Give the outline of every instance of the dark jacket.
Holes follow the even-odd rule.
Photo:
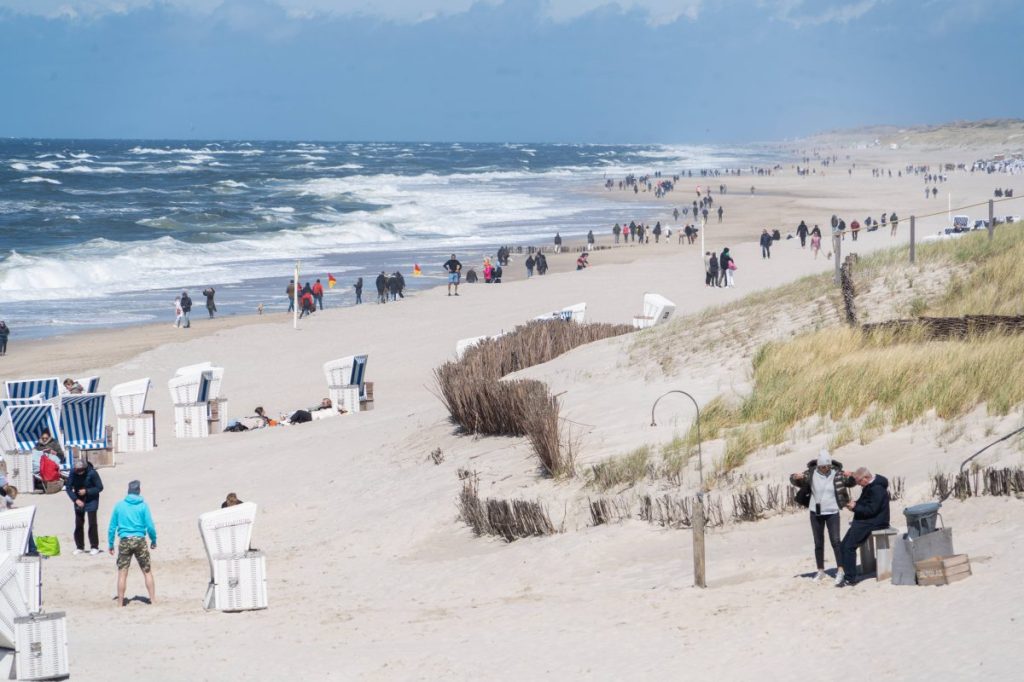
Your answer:
[[[772,247],[772,238],[770,234],[766,232],[763,232],[760,237],[760,243],[759,241],[761,247]]]
[[[806,236],[808,233],[808,228],[804,221],[802,221],[797,228],[797,232],[798,236]]]
[[[84,508],[75,507],[76,511],[86,512],[98,510],[99,496],[103,489],[103,485],[100,476],[91,463],[88,463],[84,474],[73,469],[67,480],[65,489],[70,499],[74,502],[80,499],[84,501]],[[84,488],[86,492],[84,497],[80,496],[77,491]]]
[[[837,503],[841,510],[850,502],[849,488],[853,487],[856,483],[853,477],[844,477],[841,462],[833,460],[832,468],[835,473],[833,481]],[[797,479],[794,475],[790,477],[790,484],[802,490],[810,492],[812,477],[817,467],[817,459],[808,462],[806,470],[802,479]]]
[[[890,502],[888,492],[889,481],[883,476],[875,474],[871,482],[863,488],[861,494],[854,507],[854,521],[863,523],[876,528],[888,528],[890,523]]]
[[[180,300],[180,304],[183,312],[187,313],[190,312],[192,305],[192,300],[187,294],[183,294]]]
[[[375,282],[376,288],[379,294],[383,294],[386,289],[387,283],[387,277],[382,273],[377,276]]]
[[[733,260],[727,249],[720,254],[719,258],[719,262],[720,270],[724,270],[728,268],[728,264]]]

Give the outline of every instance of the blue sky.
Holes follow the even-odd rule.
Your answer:
[[[773,139],[863,124],[909,124],[1023,115],[1024,79],[1020,72],[1024,4],[1018,0],[19,0],[0,0],[0,136],[129,138],[634,142],[736,142]]]

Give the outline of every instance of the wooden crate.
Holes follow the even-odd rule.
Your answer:
[[[959,581],[971,575],[971,569],[968,554],[961,554],[948,557],[935,557],[914,563],[917,574],[917,584],[922,585],[944,585]]]

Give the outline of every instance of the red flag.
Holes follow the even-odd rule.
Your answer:
[[[334,288],[334,285],[335,287],[337,281],[335,277],[330,273],[328,273],[328,282],[329,288]]]

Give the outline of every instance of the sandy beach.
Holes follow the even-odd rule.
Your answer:
[[[843,241],[843,252],[864,255],[908,243],[910,215],[938,214],[917,221],[919,239],[947,227],[946,208],[988,201],[995,186],[1024,190],[1021,177],[949,171],[936,198],[925,199],[923,178],[896,172],[910,164],[964,163],[1021,147],[986,138],[975,145],[953,144],[953,135],[860,149],[847,137],[824,138],[791,145],[839,155],[834,165],[800,177],[789,163],[770,176],[710,179],[725,220],[706,225],[706,250],[730,247],[738,266],[732,289],[706,288],[700,246],[677,243],[671,208],[688,204],[706,179],[685,178],[665,200],[663,223],[675,232],[661,243],[596,250],[586,271],[574,271],[575,251],[548,256],[552,273],[526,280],[521,254],[514,254],[502,285],[463,285],[456,299],[441,284],[394,304],[329,309],[293,325],[284,313],[207,320],[199,302],[188,332],[164,323],[23,343],[12,335],[8,356],[0,358],[1,378],[101,375],[103,391],[123,381],[150,376],[158,446],[153,452],[120,455],[117,467],[102,469],[101,547],[111,508],[137,478],[154,514],[160,542],[153,556],[159,603],[116,608],[112,557],[71,556],[72,509],[65,494],[18,497],[19,505],[38,504],[35,533],[60,537],[64,553],[43,563],[44,607],[67,612],[73,678],[86,680],[485,679],[780,679],[792,676],[791,663],[801,652],[835,650],[870,659],[874,678],[1011,679],[1024,662],[1018,569],[1024,557],[1021,499],[985,497],[943,507],[943,522],[956,530],[957,549],[971,555],[974,576],[950,587],[905,589],[871,581],[850,593],[800,577],[814,568],[805,512],[708,531],[708,589],[692,588],[691,533],[634,521],[590,526],[584,478],[556,482],[540,474],[527,439],[459,435],[437,396],[432,371],[453,356],[458,339],[509,330],[542,313],[586,301],[588,321],[629,323],[650,291],[675,301],[679,318],[714,311],[708,324],[731,315],[729,303],[832,268],[827,239],[817,260],[790,235],[801,220],[826,228],[833,212],[850,220],[896,211],[902,220],[895,239],[886,228]],[[811,308],[765,326],[741,318],[729,341],[751,342],[749,355],[704,337],[666,347],[647,331],[594,343],[518,374],[546,382],[561,401],[563,415],[579,426],[581,468],[641,445],[666,443],[692,423],[689,407],[672,403],[652,428],[650,403],[667,390],[685,387],[703,404],[723,392],[749,391],[753,346],[813,328],[819,313]],[[224,390],[232,417],[252,414],[260,404],[273,416],[314,405],[327,394],[321,364],[353,353],[369,353],[367,379],[374,382],[374,410],[296,426],[215,435],[205,440],[175,440],[167,380],[182,366],[208,360],[225,368]],[[209,567],[195,523],[199,514],[217,508],[229,491],[260,506],[253,543],[267,555],[270,609],[237,614],[202,611]],[[941,420],[932,417],[834,453],[837,459],[906,480],[905,504],[931,499],[930,473],[953,469],[990,434],[1020,424],[1020,407],[998,421],[978,412],[964,420],[962,440],[940,447]],[[456,509],[462,468],[479,475],[481,495],[541,500],[563,533],[509,543],[473,536]],[[828,434],[816,434],[750,458],[739,473],[781,482],[815,456]],[[623,206],[594,231],[601,245],[611,245],[611,224],[629,221],[634,194],[594,187]],[[762,258],[756,241],[763,227],[783,232],[768,261]],[[1021,454],[1011,442],[988,461],[1020,466]],[[140,573],[133,567],[127,594],[145,594]],[[1023,201],[1000,204],[997,215],[1024,213]],[[696,463],[689,464],[681,488],[696,490]],[[704,452],[706,471],[722,451],[720,442]],[[902,502],[893,504],[893,524],[902,525]],[[423,265],[426,275],[439,278],[439,264]],[[891,170],[894,177],[873,177],[872,168]],[[437,447],[444,453],[440,464],[428,457]],[[480,267],[472,250],[463,263]]]

